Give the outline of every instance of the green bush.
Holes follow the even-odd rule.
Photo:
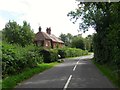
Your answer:
[[[59,59],[60,58],[65,58],[66,55],[65,50],[58,49],[58,55],[60,55]]]
[[[2,47],[2,74],[3,78],[7,76],[8,75],[12,75],[17,74],[23,71],[24,69],[29,68],[33,68],[37,66],[39,64],[43,62],[48,63],[54,62],[58,60],[58,55],[62,56],[61,57],[61,58],[70,57],[74,57],[88,54],[88,52],[80,49],[72,48],[65,47],[65,48],[49,49],[48,50],[46,49],[40,48],[42,47],[37,47],[33,45],[29,45],[25,47],[22,47],[18,45],[9,44],[5,42],[3,42]]]
[[[88,53],[88,51],[80,49],[75,48],[71,48],[65,47],[63,48],[59,48],[58,50],[58,54],[62,57],[60,58],[69,57],[75,57],[85,55],[89,54]]]
[[[43,61],[46,63],[50,63],[51,61],[50,53],[49,50],[43,49],[41,50],[40,51],[40,52],[43,56]]]
[[[42,63],[43,61],[42,55],[40,55],[38,51],[37,51],[35,46],[34,45],[30,45],[25,47],[24,48],[18,45],[13,45],[3,42],[2,47],[2,76],[5,77],[8,75],[11,75],[16,74],[21,72],[26,68],[31,68],[37,66],[38,63]]]
[[[51,62],[54,62],[58,60],[58,51],[54,49],[52,49],[51,48],[50,53]]]
[[[39,52],[43,55],[44,62],[47,63],[48,63],[52,62],[57,61],[58,57],[58,54],[56,50],[54,49],[49,50],[45,49],[43,49]]]

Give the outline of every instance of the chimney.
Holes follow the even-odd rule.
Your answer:
[[[50,35],[51,33],[51,28],[50,27],[46,29],[46,33]]]
[[[42,29],[40,25],[39,27],[39,32],[41,32],[41,28]]]

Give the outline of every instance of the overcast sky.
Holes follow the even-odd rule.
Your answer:
[[[45,32],[47,27],[51,27],[52,32],[51,33],[57,36],[58,36],[62,33],[64,34],[71,33],[73,35],[77,35],[78,33],[77,28],[78,30],[78,22],[80,22],[80,20],[75,24],[73,24],[69,19],[71,18],[66,16],[69,11],[76,9],[74,8],[77,8],[77,2],[76,4],[75,0],[0,0],[0,30],[4,28],[5,24],[10,20],[13,20],[17,22],[18,24],[22,25],[23,20],[26,20],[29,24],[30,22],[31,27],[34,31],[36,34],[38,31],[39,24],[42,28],[42,32],[43,31]],[[91,29],[82,36],[85,36],[89,34],[92,34],[94,31],[95,30]]]

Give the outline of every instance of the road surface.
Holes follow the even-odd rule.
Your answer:
[[[31,78],[19,84],[16,88],[60,88],[64,90],[68,88],[114,88],[114,87],[110,81],[104,76],[101,73],[92,62],[90,59],[94,56],[92,55],[87,55],[89,56],[85,56],[69,59],[64,59],[66,60],[62,63],[50,69],[36,75],[35,75]]]

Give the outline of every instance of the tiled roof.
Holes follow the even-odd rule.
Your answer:
[[[57,37],[55,35],[51,34],[50,36],[52,40],[52,41],[61,43],[65,43]]]
[[[49,39],[51,38],[47,35],[45,35],[47,34],[43,32],[39,32],[37,33],[36,33],[35,37],[35,41],[42,40]]]
[[[36,33],[35,37],[35,41],[43,40],[48,39],[52,40],[54,42],[65,43],[57,37],[55,35],[51,34],[50,35],[44,32],[39,32],[37,33]]]

